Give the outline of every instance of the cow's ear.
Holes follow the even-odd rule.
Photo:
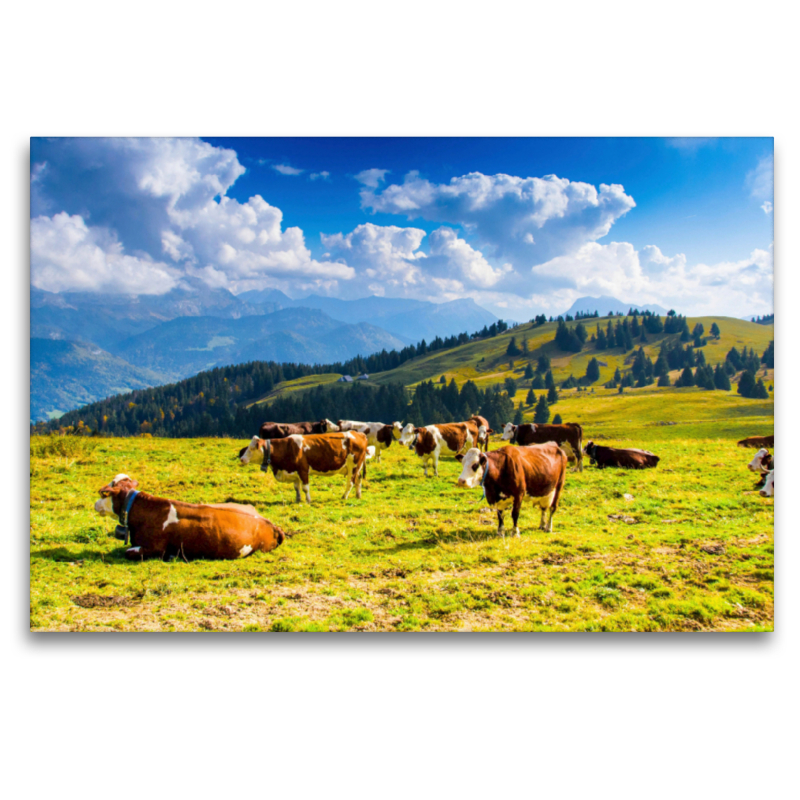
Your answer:
[[[458,453],[455,457],[458,462],[462,462],[463,460],[463,454]]]
[[[487,432],[489,433],[487,434],[493,434],[496,432],[493,429],[489,428]]]
[[[112,486],[112,484],[107,484],[98,490],[101,497],[107,497],[112,496],[118,494],[122,489],[118,486]]]
[[[251,444],[255,446],[258,446],[260,439],[258,435],[254,435],[251,440]]]

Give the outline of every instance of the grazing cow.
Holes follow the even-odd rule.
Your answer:
[[[380,422],[364,423],[352,423],[348,421],[340,421],[338,425],[352,425],[352,427],[343,427],[342,430],[354,430],[364,434],[367,438],[368,444],[374,446],[377,454],[376,462],[381,464],[381,454],[383,450],[390,447],[395,437],[393,436],[394,427]]]
[[[748,465],[748,469],[759,474],[760,479],[756,486],[762,486],[766,480],[766,476],[774,467],[774,458],[766,448],[761,448]]]
[[[505,426],[502,438],[509,441],[513,444],[526,445],[554,442],[563,448],[567,455],[569,461],[575,461],[577,471],[583,471],[582,426],[576,423],[554,424],[526,423],[517,426],[509,422]]]
[[[757,436],[749,437],[739,441],[737,444],[739,447],[752,448],[756,449],[774,447],[774,435],[767,436]]]
[[[116,515],[121,522],[114,535],[131,545],[125,552],[126,558],[138,560],[151,557],[180,556],[186,560],[199,558],[218,559],[234,559],[247,556],[256,551],[268,552],[279,546],[285,539],[284,531],[258,514],[253,506],[233,503],[217,504],[194,504],[165,499],[136,491],[139,482],[122,473],[99,490],[101,499],[95,503],[95,510],[102,515]]]
[[[488,420],[484,417],[477,415],[472,415],[469,421],[475,423],[478,427],[478,438],[477,440],[478,448],[488,452],[489,442],[489,436],[495,432],[490,426]]]
[[[596,464],[598,468],[615,467],[641,469],[656,467],[661,458],[650,452],[638,449],[625,449],[615,448],[599,445],[589,442],[584,451],[590,458],[592,463]]]
[[[368,446],[366,435],[356,432],[349,431],[342,433],[318,434],[304,436],[295,434],[283,439],[267,440],[254,436],[249,445],[240,451],[239,458],[242,464],[260,463],[262,471],[267,471],[271,468],[276,481],[294,484],[297,504],[301,502],[301,487],[305,495],[307,502],[311,503],[309,481],[310,474],[332,475],[341,474],[347,475],[347,485],[342,499],[347,500],[353,485],[356,489],[356,495],[360,500],[362,477],[366,475],[366,460],[374,456],[374,447]]]
[[[462,451],[465,446],[472,447],[477,443],[477,427],[473,424],[461,423],[434,424],[421,428],[413,428],[413,439],[407,440],[409,448],[413,448],[418,456],[423,459],[424,475],[428,478],[428,463],[433,462],[434,475],[438,477],[438,463],[440,455],[444,452],[456,454]]]
[[[552,521],[562,493],[565,480],[567,461],[566,452],[554,443],[550,443],[518,447],[505,446],[490,453],[482,453],[478,448],[472,448],[464,456],[456,455],[463,468],[458,481],[459,486],[469,488],[483,488],[487,502],[497,510],[499,534],[504,534],[504,511],[511,505],[514,534],[519,536],[519,516],[523,501],[529,499],[541,508],[540,530],[552,533]],[[544,521],[549,508],[549,521]]]
[[[759,494],[763,497],[774,497],[774,469],[767,474],[765,483],[764,487],[760,490]]]
[[[284,423],[266,422],[261,425],[259,432],[259,438],[264,439],[272,439],[285,438],[292,435],[299,435],[322,434],[339,431],[338,425],[327,419],[316,422]]]

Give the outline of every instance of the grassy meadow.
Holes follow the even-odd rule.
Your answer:
[[[586,440],[651,449],[663,459],[657,469],[642,471],[600,470],[587,466],[583,473],[570,473],[551,535],[537,530],[539,512],[525,505],[520,518],[521,538],[496,536],[496,518],[478,490],[463,490],[454,485],[461,467],[451,456],[440,460],[440,477],[424,479],[419,459],[396,443],[383,456],[383,465],[370,460],[362,500],[341,501],[344,477],[311,477],[312,506],[293,504],[294,490],[253,468],[242,467],[235,457],[244,440],[31,438],[30,621],[32,631],[767,631],[773,628],[773,502],[754,491],[755,476],[745,468],[754,452],[735,447],[739,437],[773,432],[773,401],[748,400],[731,393],[649,388],[625,391],[564,392],[552,412],[583,424]],[[122,544],[110,536],[117,521],[94,513],[97,490],[119,472],[130,473],[147,493],[194,502],[248,501],[291,534],[278,550],[231,562],[125,561]]]

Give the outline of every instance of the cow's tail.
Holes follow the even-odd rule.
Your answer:
[[[578,468],[581,472],[583,469],[583,434],[582,425],[575,423],[574,425],[577,430],[578,438],[577,437],[578,445],[578,451],[576,454]]]

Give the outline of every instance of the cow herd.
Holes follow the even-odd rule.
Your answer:
[[[271,471],[276,481],[294,485],[296,503],[311,502],[310,476],[344,475],[346,482],[342,499],[346,501],[353,489],[360,500],[368,460],[381,461],[381,452],[396,442],[414,452],[421,460],[426,478],[430,467],[438,478],[439,457],[453,454],[463,468],[456,484],[461,488],[481,489],[487,502],[497,513],[499,535],[505,533],[505,511],[511,510],[514,535],[520,535],[519,517],[523,502],[528,501],[541,510],[540,530],[551,532],[565,482],[568,463],[574,462],[576,471],[582,471],[584,455],[599,469],[610,467],[640,469],[657,467],[660,457],[646,450],[607,447],[590,442],[584,446],[581,424],[505,424],[501,439],[509,444],[489,453],[489,437],[494,432],[485,418],[474,414],[468,421],[422,426],[360,422],[349,420],[285,423],[266,422],[237,457],[242,465],[257,464],[263,472]],[[226,559],[243,557],[257,551],[270,551],[283,543],[286,533],[260,515],[252,505],[229,503],[213,505],[190,504],[151,496],[137,490],[138,483],[123,473],[101,488],[95,511],[120,519],[114,535],[126,542],[126,558],[137,560],[152,557],[211,558]],[[773,436],[744,439],[738,445],[759,448],[748,468],[761,476],[761,496],[774,496],[774,460],[766,448],[774,445]]]

